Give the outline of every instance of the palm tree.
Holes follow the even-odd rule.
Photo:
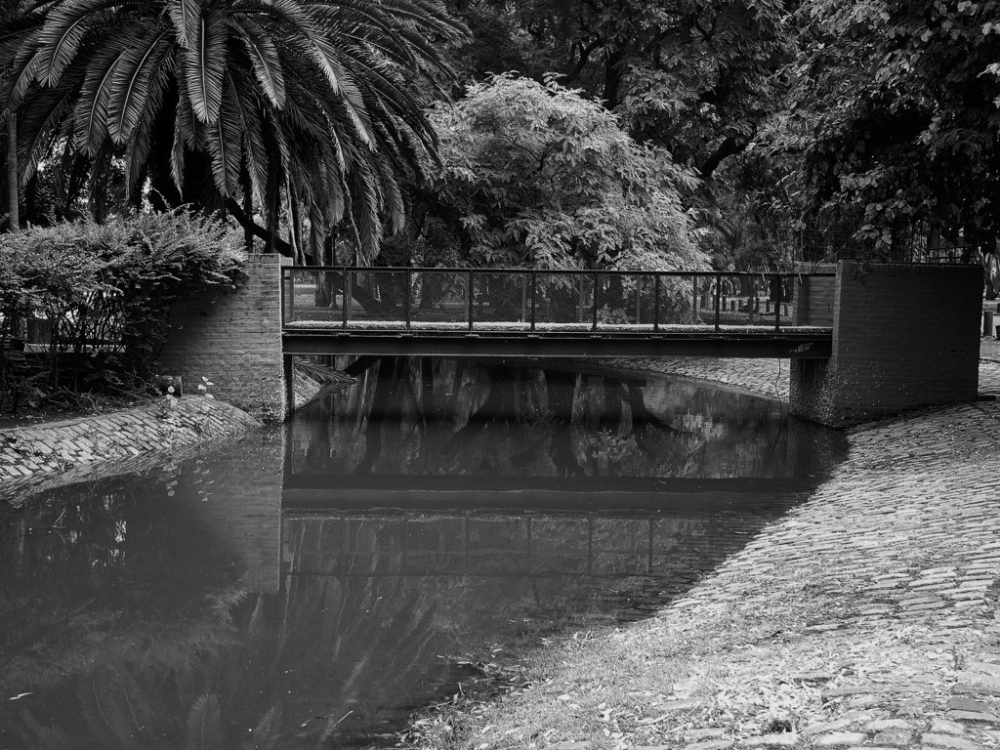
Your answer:
[[[418,172],[425,156],[434,152],[436,138],[419,102],[418,82],[449,74],[441,49],[464,33],[434,0],[94,0],[40,0],[0,37],[0,110],[18,111],[20,165],[26,175],[58,150],[88,162],[92,187],[100,185],[117,158],[122,164],[133,196],[148,180],[164,204],[187,202],[209,209],[226,208],[251,232],[275,245],[278,216],[283,210],[296,226],[310,225],[309,249],[315,257],[336,226],[346,219],[367,259],[377,253],[384,220],[393,229],[401,224],[404,208],[399,182]],[[255,211],[266,217],[267,228],[255,224]],[[301,234],[292,233],[293,244],[304,250]]]

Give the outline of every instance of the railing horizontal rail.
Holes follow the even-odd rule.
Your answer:
[[[541,269],[519,268],[459,267],[371,266],[292,266],[282,266],[284,272],[300,271],[397,272],[421,272],[475,274],[538,274],[547,273],[593,275],[650,275],[673,276],[703,276],[714,277],[720,274],[725,277],[771,277],[776,275],[787,276],[818,277],[836,277],[836,271],[811,271],[807,272],[785,271],[768,271],[764,272],[742,271],[674,271],[652,270],[604,269]]]
[[[285,329],[331,328],[405,331],[438,330],[534,332],[647,332],[655,334],[686,327],[706,328],[719,333],[733,326],[758,330],[830,325],[819,306],[807,304],[810,299],[831,299],[835,273],[593,270],[326,266],[308,267],[284,266],[282,320]]]

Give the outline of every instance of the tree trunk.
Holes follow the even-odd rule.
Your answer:
[[[17,152],[17,132],[14,112],[7,112],[7,146],[6,150],[7,156],[6,163],[7,167],[8,227],[10,231],[16,231],[20,228],[19,211],[19,178]]]
[[[620,93],[623,71],[625,52],[620,46],[616,46],[608,55],[605,62],[604,88],[603,92],[604,106],[609,110],[613,110],[620,104]]]

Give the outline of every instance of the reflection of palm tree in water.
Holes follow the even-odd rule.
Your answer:
[[[84,671],[52,697],[59,710],[30,710],[26,701],[0,732],[17,746],[37,750],[85,750],[116,747],[131,750],[215,750],[328,746],[337,735],[363,737],[393,728],[382,724],[382,707],[400,712],[387,718],[398,720],[411,707],[400,686],[426,684],[430,678],[424,674],[444,648],[432,603],[437,597],[424,595],[419,580],[373,575],[394,561],[364,554],[348,558],[343,575],[292,576],[289,586],[281,596],[254,596],[233,604],[228,596],[219,598],[214,615],[189,627],[139,626],[106,646],[99,666]],[[304,538],[293,533],[289,541],[294,569]]]

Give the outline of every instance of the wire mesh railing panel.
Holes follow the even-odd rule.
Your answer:
[[[317,270],[297,268],[284,269],[283,317],[286,324],[314,322],[324,324],[343,323],[343,311],[345,273],[341,270]]]
[[[348,288],[350,304],[346,312],[347,325],[355,324],[399,322],[403,326],[408,318],[409,293],[408,286],[408,272],[404,270],[357,270],[348,272]]]
[[[652,329],[656,315],[656,274],[629,273],[598,276],[596,281],[598,310],[596,328],[613,329],[623,327]]]
[[[535,290],[535,326],[571,329],[590,329],[595,326],[596,314],[599,307],[595,307],[595,275],[583,273],[553,272],[535,272],[534,286]]]
[[[723,275],[720,279],[721,288],[719,310],[719,322],[723,325],[750,326],[767,323],[764,319],[767,308],[765,301],[771,299],[772,278],[759,275]]]
[[[695,274],[661,274],[658,279],[657,288],[657,326],[684,325],[707,325],[714,324],[715,276]]]
[[[519,273],[507,273],[477,272],[473,278],[473,326],[483,328],[491,323],[504,324],[522,324],[514,327],[524,327],[529,325],[532,313],[531,274],[527,272]]]
[[[468,295],[469,277],[467,273],[460,271],[448,271],[421,270],[410,272],[410,321],[423,324],[433,324],[437,323],[454,325],[468,323]]]

